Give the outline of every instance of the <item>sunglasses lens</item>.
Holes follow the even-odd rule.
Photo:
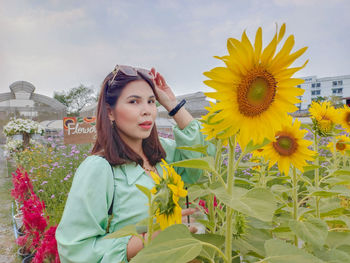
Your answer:
[[[137,71],[133,68],[129,66],[120,66],[120,71],[123,71],[121,72],[128,76],[137,76]]]
[[[137,71],[144,75],[145,77],[152,78],[152,76],[151,71],[145,69],[139,68],[137,68]]]

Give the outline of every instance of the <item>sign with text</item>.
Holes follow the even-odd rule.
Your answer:
[[[64,143],[67,144],[77,144],[90,143],[94,143],[96,139],[96,117],[64,117],[63,121],[64,139]]]

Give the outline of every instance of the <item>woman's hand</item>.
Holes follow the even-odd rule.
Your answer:
[[[193,208],[182,209],[182,223],[189,225],[188,224],[188,216],[189,216],[198,211],[199,211],[199,209]],[[195,233],[199,230],[194,226],[189,226],[189,229],[191,233]],[[190,217],[190,223],[196,222],[194,221],[196,220],[192,217]]]
[[[158,72],[156,72],[155,68],[151,68],[151,74],[153,75],[155,87],[156,95],[159,102],[163,107],[169,111],[173,109],[177,104],[176,98],[173,92],[169,86],[167,84],[163,76]]]

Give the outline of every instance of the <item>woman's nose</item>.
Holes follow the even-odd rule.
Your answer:
[[[151,110],[152,106],[149,104],[147,103],[143,105],[142,110],[142,115],[149,115],[151,114]]]

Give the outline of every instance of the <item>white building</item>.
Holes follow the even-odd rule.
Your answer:
[[[330,98],[332,96],[336,96],[340,97],[346,101],[342,103],[350,105],[350,75],[341,76],[318,78],[316,76],[302,77],[305,81],[304,83],[297,86],[305,90],[304,94],[301,97],[302,102],[296,105],[300,111],[307,110],[312,101],[318,97],[326,97]]]

